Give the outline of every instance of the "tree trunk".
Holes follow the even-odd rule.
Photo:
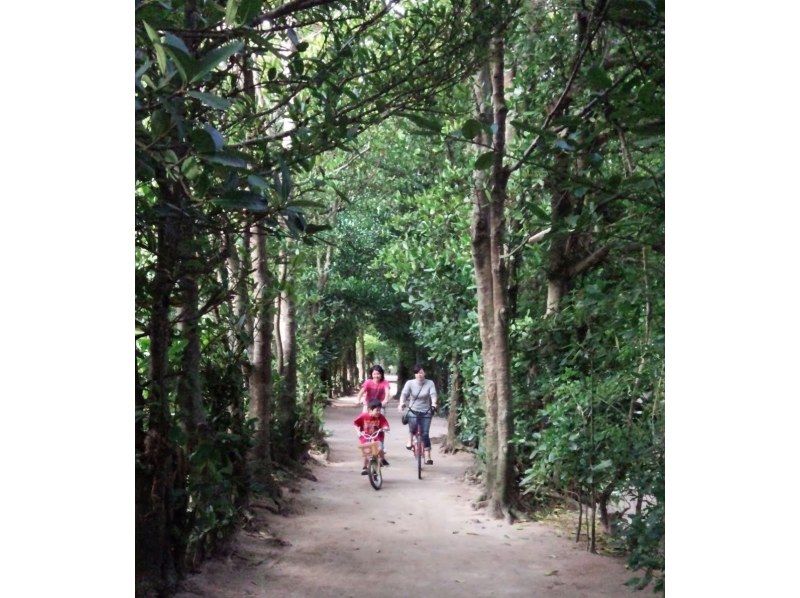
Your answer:
[[[476,284],[478,318],[481,343],[481,353],[483,368],[483,388],[485,411],[485,438],[483,442],[485,460],[484,495],[482,499],[488,498],[495,484],[497,451],[497,406],[494,362],[492,358],[493,316],[494,311],[492,285],[490,222],[490,203],[485,191],[486,183],[486,176],[483,170],[474,170],[474,175],[472,220],[470,229],[472,254]],[[492,119],[487,99],[490,86],[488,68],[484,68],[477,76],[474,88],[477,110],[476,119],[483,123],[490,123]],[[475,139],[478,144],[488,145],[488,135],[482,130]]]
[[[177,396],[183,426],[187,436],[187,451],[190,455],[196,448],[205,429],[206,423],[206,416],[203,404],[203,397],[200,371],[201,351],[200,346],[198,306],[199,300],[199,292],[196,278],[197,274],[196,269],[187,264],[197,264],[199,258],[195,255],[184,256],[184,267],[188,269],[178,281],[182,304],[179,319],[179,327],[186,345],[181,360],[181,374],[178,385]],[[187,232],[190,236],[193,232],[188,228]]]
[[[152,588],[164,592],[177,582],[179,564],[175,556],[172,536],[174,484],[176,475],[176,449],[170,439],[172,420],[169,401],[168,374],[168,352],[171,335],[169,304],[175,280],[181,231],[174,210],[166,208],[175,203],[170,195],[168,183],[162,178],[159,186],[161,206],[166,210],[158,231],[157,260],[152,289],[153,300],[149,330],[150,344],[150,382],[147,404],[148,426],[136,478],[136,584],[139,589]]]
[[[359,386],[367,377],[367,373],[366,358],[364,348],[364,330],[359,330],[357,334],[356,353],[359,373],[358,376]]]
[[[511,441],[513,434],[513,415],[510,376],[510,354],[508,342],[508,281],[506,259],[502,258],[505,242],[505,216],[506,192],[509,173],[503,162],[505,151],[506,120],[507,110],[504,93],[504,41],[502,35],[497,35],[492,41],[492,100],[494,112],[494,132],[490,224],[493,315],[492,354],[495,372],[497,411],[497,472],[488,510],[498,517],[505,515],[510,518],[509,509],[515,489],[513,474],[514,455]]]
[[[235,291],[233,305],[233,318],[230,333],[232,355],[240,362],[241,366],[243,388],[234,394],[236,398],[230,407],[231,413],[231,432],[241,437],[245,436],[245,408],[242,391],[247,388],[250,369],[249,360],[245,358],[247,349],[252,342],[253,321],[249,305],[247,286],[247,277],[242,267],[237,244],[226,233],[225,238],[227,253],[226,266]],[[243,508],[249,500],[249,479],[246,456],[236,453],[233,457],[233,476],[236,489],[236,505]],[[249,248],[249,230],[245,230],[244,248]]]
[[[356,349],[356,343],[352,342],[347,350],[348,360],[347,364],[348,368],[348,379],[349,391],[351,392],[359,387],[359,382],[358,363]]]
[[[443,449],[445,453],[455,452],[459,448],[461,444],[458,438],[458,421],[461,405],[463,400],[462,389],[462,378],[460,370],[460,356],[458,352],[454,351],[451,357],[450,390],[449,394],[448,417],[448,425],[447,438]]]
[[[548,184],[551,195],[551,227],[550,246],[548,252],[547,281],[548,287],[546,310],[546,315],[552,315],[558,311],[561,299],[566,289],[568,279],[567,274],[569,262],[568,251],[571,234],[565,230],[566,226],[564,222],[568,216],[572,214],[573,202],[571,195],[564,187],[568,178],[568,159],[562,155],[558,155]]]
[[[281,321],[282,301],[280,291],[274,300],[273,333],[273,350],[275,357],[275,367],[277,372],[282,372],[284,368],[283,357],[283,346],[281,330]]]
[[[398,348],[398,355],[397,374],[398,372],[397,388],[395,398],[399,399],[403,387],[406,381],[413,378],[412,368],[416,359],[416,355],[412,347],[405,343],[401,343]]]
[[[257,315],[254,327],[254,339],[249,382],[250,398],[249,417],[256,419],[256,436],[252,454],[252,458],[257,479],[268,486],[272,486],[272,457],[270,447],[272,377],[271,372],[271,334],[273,330],[271,284],[267,261],[266,234],[261,223],[251,226],[251,254],[254,267],[255,289],[255,311]]]
[[[297,421],[296,399],[297,389],[297,355],[295,305],[295,300],[291,285],[286,285],[289,275],[286,255],[282,254],[280,265],[280,276],[284,283],[280,296],[280,303],[281,307],[279,327],[283,359],[280,372],[282,381],[277,417],[280,434],[277,446],[281,449],[279,454],[283,458],[293,460],[297,458],[297,449],[295,437],[295,428]]]

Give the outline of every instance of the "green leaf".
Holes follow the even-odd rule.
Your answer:
[[[646,137],[642,139],[635,140],[633,143],[636,147],[641,148],[645,148],[650,147],[661,144],[665,138],[660,136],[656,136],[654,137]]]
[[[428,131],[439,133],[443,126],[442,122],[437,119],[423,117],[419,115],[411,113],[402,115],[421,128]]]
[[[271,188],[271,186],[265,179],[260,176],[256,175],[248,175],[247,180],[248,184],[252,187],[256,187],[263,190],[267,190]]]
[[[602,461],[593,467],[592,470],[595,472],[602,471],[610,468],[613,466],[613,462],[611,460],[607,459]]]
[[[171,441],[179,445],[185,444],[187,439],[185,434],[179,426],[174,426],[169,429],[168,436]]]
[[[223,148],[224,144],[224,139],[220,133],[212,126],[208,124],[203,125],[203,129],[212,139],[215,147],[215,151],[219,151]]]
[[[307,224],[305,230],[305,235],[312,235],[326,230],[330,230],[332,227],[327,224],[321,225],[311,224]]]
[[[557,139],[554,144],[556,147],[569,152],[574,150],[574,147],[562,139]]]
[[[243,22],[239,19],[237,19],[237,14],[239,10],[241,4],[241,0],[228,0],[226,7],[225,20],[228,25],[232,27],[237,27]]]
[[[327,206],[321,202],[310,200],[296,199],[291,202],[290,207],[304,207],[318,209],[325,209]]]
[[[283,201],[286,202],[290,196],[293,186],[291,175],[288,167],[284,161],[280,160],[280,171],[279,183],[276,190]]]
[[[465,138],[472,139],[479,135],[483,127],[480,122],[474,119],[469,119],[462,124],[461,129],[462,134]]]
[[[545,221],[550,221],[550,215],[540,206],[534,203],[531,203],[530,206],[531,211],[540,218]]]
[[[286,223],[290,230],[290,234],[295,235],[299,233],[304,233],[306,230],[307,224],[303,213],[292,208],[288,208],[282,211]]]
[[[494,158],[494,153],[492,150],[481,155],[475,160],[474,167],[475,170],[484,170],[488,168],[493,164]]]
[[[233,104],[228,100],[213,94],[206,93],[195,91],[189,91],[186,95],[197,99],[207,106],[214,109],[221,110],[227,110]]]
[[[217,130],[207,124],[201,129],[195,129],[190,133],[189,138],[199,153],[208,154],[214,153],[220,151],[224,144],[224,140]]]
[[[178,48],[168,45],[162,46],[173,60],[180,75],[184,82],[187,83],[192,79],[196,72],[199,64],[190,56]]]
[[[157,110],[151,115],[150,122],[151,135],[155,138],[161,137],[170,128],[171,122],[170,115],[164,110]]]
[[[511,124],[515,129],[529,133],[536,132],[536,128],[532,125],[519,120],[511,120]]]
[[[263,0],[229,0],[226,12],[226,21],[229,25],[234,26],[247,25],[259,12]]]
[[[608,74],[602,68],[599,64],[594,64],[588,69],[586,76],[588,82],[591,88],[599,91],[607,89],[612,85],[612,81]]]
[[[214,199],[210,202],[225,209],[234,210],[247,210],[262,213],[267,211],[267,199],[257,193],[246,191],[231,191],[220,197]]]
[[[247,169],[247,163],[243,158],[222,153],[216,153],[218,154],[203,155],[201,157],[205,162],[234,168]]]
[[[141,88],[140,83],[140,79],[149,68],[153,64],[151,60],[147,59],[144,62],[135,73],[135,83],[137,87]]]
[[[193,83],[198,81],[214,69],[215,69],[220,62],[226,61],[229,57],[243,49],[244,45],[244,41],[238,40],[211,51],[199,59],[197,71],[189,81]]]
[[[181,168],[181,172],[187,179],[191,180],[202,174],[202,170],[198,161],[194,156],[191,156],[182,163]]]
[[[181,38],[171,33],[167,32],[164,37],[164,44],[177,49],[188,55],[192,55],[189,49]]]
[[[142,21],[145,30],[153,45],[156,54],[158,66],[162,73],[166,74],[167,65],[166,60],[166,55],[161,45],[161,38],[155,29],[149,25],[146,21]]]

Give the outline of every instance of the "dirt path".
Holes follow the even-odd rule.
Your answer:
[[[273,537],[258,531],[240,531],[231,556],[206,563],[201,573],[188,578],[180,598],[200,595],[219,597],[264,596],[321,597],[358,597],[377,594],[403,596],[436,594],[437,598],[497,596],[593,597],[626,596],[632,594],[623,584],[630,577],[621,560],[592,554],[541,523],[511,524],[489,519],[469,506],[479,489],[460,480],[472,460],[468,454],[444,455],[434,446],[434,465],[423,470],[423,480],[416,478],[416,466],[404,445],[407,434],[401,425],[396,401],[391,401],[387,416],[393,428],[387,439],[387,457],[391,465],[384,469],[384,487],[377,493],[360,473],[361,465],[352,421],[360,411],[352,396],[338,401],[326,411],[331,452],[328,465],[313,468],[318,482],[304,481],[293,502],[293,513],[285,517],[258,510]],[[447,427],[444,418],[435,418],[430,436],[441,436]]]

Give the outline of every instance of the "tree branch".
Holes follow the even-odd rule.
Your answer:
[[[584,42],[583,46],[573,62],[573,66],[565,88],[555,105],[548,114],[541,128],[543,130],[547,128],[554,117],[558,115],[566,106],[566,102],[581,66],[584,58],[589,49],[594,38],[600,30],[608,5],[604,2],[599,2],[598,8],[600,9],[597,19],[596,25]],[[536,147],[541,139],[541,134],[537,136],[524,152],[522,156],[516,164],[509,169],[509,175],[518,169]]]
[[[607,245],[597,250],[576,264],[569,268],[567,273],[569,278],[573,278],[581,274],[604,260],[607,256],[610,250],[610,246]]]

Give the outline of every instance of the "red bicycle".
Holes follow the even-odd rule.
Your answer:
[[[381,448],[381,442],[377,439],[381,431],[386,431],[380,429],[369,435],[361,431],[358,435],[368,441],[364,443],[359,443],[359,448],[363,456],[369,459],[367,467],[369,482],[376,491],[380,489],[382,485],[382,481],[381,460],[380,456]]]

